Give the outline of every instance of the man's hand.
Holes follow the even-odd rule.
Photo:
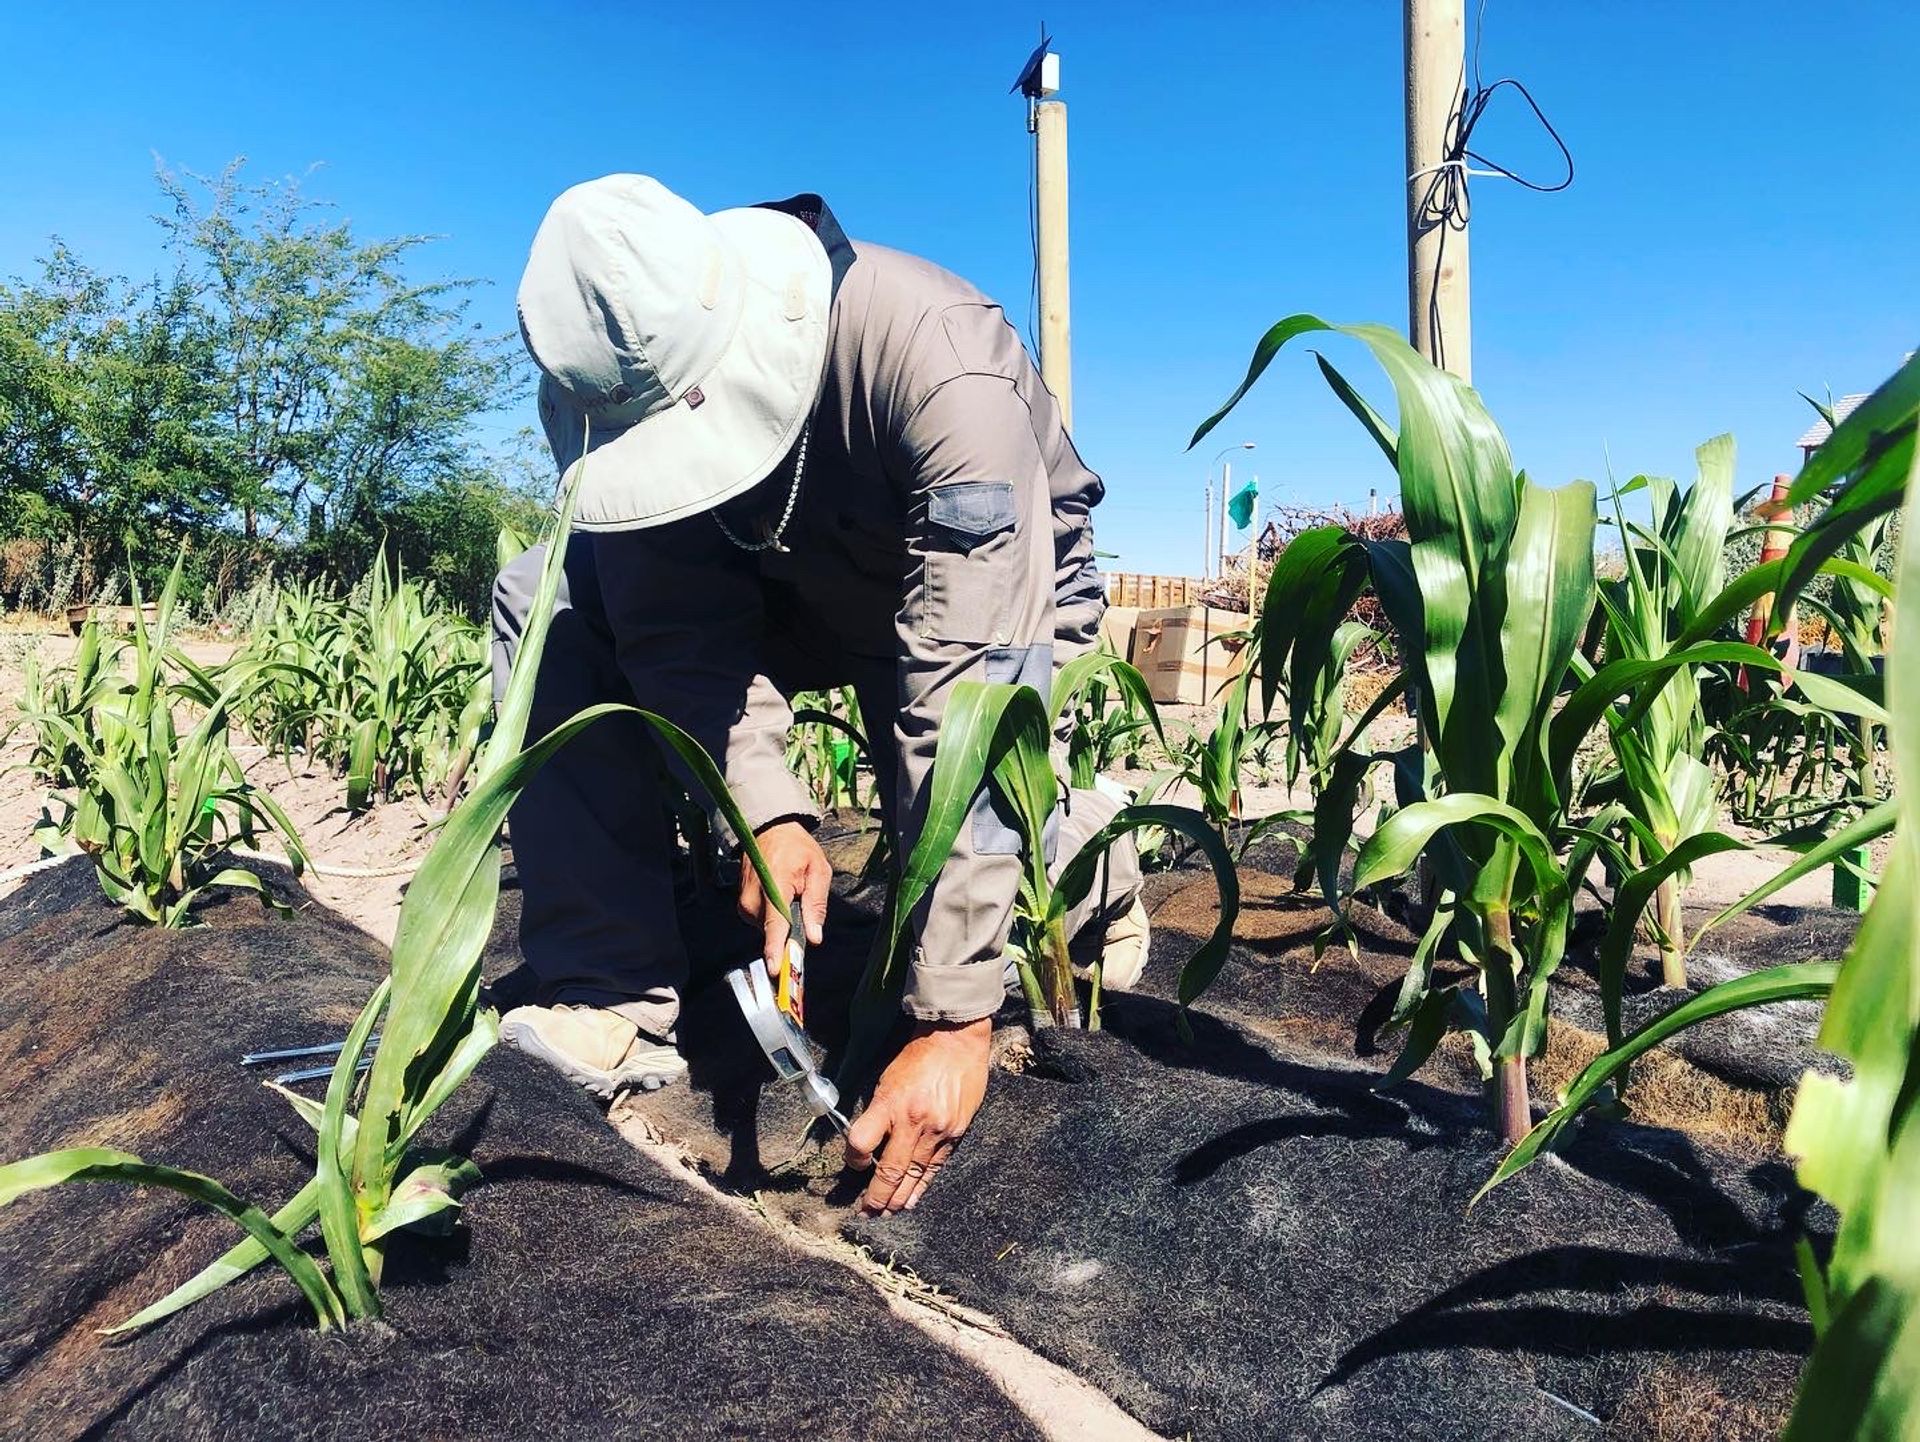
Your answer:
[[[982,1101],[987,1083],[991,1042],[992,1018],[962,1023],[923,1022],[878,1081],[872,1101],[847,1133],[847,1162],[857,1170],[872,1166],[875,1172],[860,1205],[869,1214],[912,1209],[971,1122]]]
[[[806,826],[796,821],[775,822],[756,835],[762,852],[785,900],[800,897],[800,918],[809,947],[823,942],[832,871],[829,860]],[[763,930],[763,955],[770,974],[776,975],[789,932],[788,922],[764,894],[758,873],[750,864],[742,862],[738,906],[742,919]]]

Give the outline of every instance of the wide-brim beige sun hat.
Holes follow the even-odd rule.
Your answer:
[[[517,299],[522,336],[541,373],[540,416],[563,480],[589,455],[574,520],[585,531],[654,527],[713,508],[764,480],[794,446],[817,401],[827,355],[832,266],[806,222],[762,207],[703,213],[657,181],[641,175],[614,175],[573,187],[556,199],[535,236]]]

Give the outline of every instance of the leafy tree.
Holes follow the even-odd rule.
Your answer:
[[[177,552],[182,536],[211,524],[228,505],[229,479],[206,409],[207,396],[191,313],[191,298],[180,286],[135,286],[92,270],[57,240],[37,279],[0,286],[0,527],[6,534],[71,535],[81,542],[82,585],[90,589],[101,566],[117,564],[123,537],[130,535],[142,564]]]
[[[414,284],[405,273],[406,262],[430,237],[414,234],[364,243],[292,180],[246,185],[237,159],[215,178],[161,169],[158,180],[173,209],[160,219],[205,334],[216,408],[236,478],[234,503],[247,538],[288,539],[304,526],[314,539],[342,525],[356,534],[411,487],[433,483],[472,461],[471,421],[511,399],[522,376],[518,345],[512,335],[488,335],[467,315],[476,282],[456,279]]]
[[[186,593],[216,605],[269,565],[285,573],[357,579],[380,551],[476,608],[484,603],[499,524],[528,528],[552,490],[507,446],[490,442],[487,418],[524,394],[525,363],[514,335],[488,333],[470,314],[476,282],[411,279],[425,235],[365,241],[292,181],[246,183],[237,160],[214,178],[161,169],[168,274],[140,285],[96,272],[58,240],[34,277],[0,286],[0,539],[10,539],[8,574],[32,567],[32,547],[78,554],[78,585],[88,593],[127,560],[152,584],[186,553]]]

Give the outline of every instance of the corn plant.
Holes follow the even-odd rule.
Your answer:
[[[346,768],[348,810],[359,812],[377,800],[390,800],[403,780],[423,795],[444,776],[453,756],[473,739],[462,728],[475,728],[488,691],[486,649],[478,628],[438,603],[430,588],[406,580],[390,581],[382,552],[346,610],[344,649],[339,652],[339,720],[347,735]]]
[[[470,762],[491,704],[487,643],[479,628],[444,605],[429,586],[390,577],[383,553],[348,598],[337,598],[315,583],[282,592],[267,623],[244,645],[233,664],[249,678],[236,699],[240,713],[255,739],[281,753],[302,753],[345,776],[347,810],[357,813],[408,791],[424,796],[456,790]]]
[[[1721,799],[1735,820],[1745,825],[1771,829],[1827,830],[1845,813],[1850,739],[1844,720],[1807,700],[1782,680],[1750,678],[1744,687],[1737,675],[1709,675],[1701,681],[1702,708],[1707,722],[1703,756],[1718,776]]]
[[[1056,700],[1056,710],[1062,712],[1065,729],[1068,779],[1075,789],[1092,789],[1098,776],[1119,765],[1136,760],[1150,731],[1164,745],[1164,728],[1144,676],[1117,654],[1103,638],[1099,648],[1068,663],[1061,671],[1066,690]]]
[[[339,604],[318,581],[277,589],[263,622],[249,633],[235,660],[252,666],[251,682],[235,699],[236,714],[255,741],[289,758],[297,754],[323,754],[328,749],[324,726],[333,705],[326,648],[338,624]]]
[[[902,940],[908,920],[941,873],[978,798],[989,788],[1002,799],[1023,842],[1011,951],[1034,1026],[1099,1027],[1100,969],[1097,961],[1090,971],[1087,1006],[1082,1008],[1070,957],[1064,919],[1097,881],[1101,862],[1118,839],[1141,830],[1158,829],[1184,834],[1209,857],[1219,890],[1222,908],[1214,930],[1182,969],[1178,994],[1183,1010],[1207,988],[1224,964],[1238,907],[1238,877],[1222,839],[1205,817],[1189,807],[1138,804],[1124,808],[1054,874],[1046,860],[1046,823],[1060,800],[1061,782],[1053,768],[1049,738],[1091,673],[1123,662],[1094,654],[1061,668],[1051,706],[1030,687],[971,681],[956,682],[942,718],[922,830],[894,888],[854,1001],[852,1034],[837,1075],[844,1091],[863,1083],[895,1016],[905,972]]]
[[[347,1035],[321,1104],[287,1093],[296,1111],[317,1133],[315,1177],[272,1216],[213,1181],[108,1148],[71,1148],[0,1166],[0,1206],[28,1192],[67,1181],[112,1181],[171,1189],[221,1212],[248,1233],[247,1238],[162,1299],[110,1330],[121,1331],[153,1324],[212,1293],[270,1258],[292,1277],[323,1330],[380,1314],[379,1287],[389,1236],[445,1217],[480,1175],[471,1161],[418,1145],[419,1133],[477,1066],[499,1036],[496,1014],[479,1006],[480,958],[492,926],[499,888],[501,826],[513,801],[540,765],[585,726],[608,714],[638,714],[682,760],[732,825],[768,894],[784,912],[786,906],[741,814],[711,760],[691,738],[663,718],[614,704],[589,707],[523,750],[535,680],[563,570],[566,537],[581,468],[562,494],[555,536],[491,737],[477,764],[473,789],[452,811],[402,903],[389,978],[381,982]],[[330,1268],[325,1274],[295,1241],[317,1219]],[[362,1059],[374,1047],[357,1110],[353,1106]]]
[[[1403,876],[1424,860],[1437,880],[1436,905],[1394,1007],[1393,1022],[1408,1027],[1408,1041],[1388,1078],[1396,1081],[1421,1065],[1450,1025],[1474,1037],[1498,1133],[1516,1143],[1529,1129],[1527,1062],[1544,1044],[1549,979],[1565,953],[1573,889],[1600,847],[1597,831],[1571,815],[1574,753],[1617,698],[1633,693],[1619,724],[1638,725],[1674,671],[1715,661],[1776,664],[1758,648],[1681,636],[1659,656],[1612,659],[1555,708],[1596,601],[1594,489],[1585,481],[1547,490],[1515,471],[1503,436],[1472,389],[1423,360],[1393,331],[1374,325],[1335,326],[1302,314],[1279,322],[1262,338],[1240,389],[1195,434],[1196,443],[1233,408],[1289,339],[1330,330],[1362,341],[1390,376],[1400,408],[1398,432],[1324,359],[1321,371],[1398,471],[1409,540],[1369,540],[1328,526],[1295,539],[1312,547],[1267,596],[1266,615],[1290,618],[1263,649],[1262,669],[1312,673],[1331,664],[1339,629],[1361,591],[1371,586],[1392,625],[1404,663],[1402,683],[1419,697],[1425,743],[1388,756],[1359,750],[1367,716],[1329,760],[1315,810],[1314,861],[1330,903],[1341,904],[1339,870],[1366,775],[1376,763],[1392,764],[1400,806],[1360,848],[1349,887],[1355,891]],[[1433,961],[1447,939],[1476,971],[1476,986],[1434,986]]]
[[[1288,810],[1249,820],[1244,811],[1243,782],[1255,759],[1280,737],[1282,726],[1269,714],[1255,720],[1249,707],[1253,687],[1259,675],[1257,630],[1224,639],[1249,648],[1241,670],[1222,688],[1213,725],[1204,734],[1194,731],[1170,753],[1178,778],[1195,787],[1201,813],[1226,842],[1234,858],[1243,857],[1255,842],[1275,828],[1308,819],[1305,812]]]
[[[86,620],[72,660],[64,666],[43,668],[36,648],[25,653],[17,716],[5,735],[20,726],[28,726],[32,741],[24,766],[43,786],[62,791],[79,787],[91,756],[99,750],[98,714],[125,694],[129,685],[120,668],[121,642],[105,633],[95,619]]]
[[[1599,584],[1598,593],[1605,615],[1606,659],[1649,659],[1667,655],[1723,584],[1725,547],[1733,515],[1733,439],[1723,434],[1697,449],[1698,478],[1682,497],[1670,480],[1641,476],[1614,490],[1612,505],[1624,548],[1625,574]],[[1616,791],[1625,810],[1626,850],[1635,862],[1659,861],[1688,839],[1718,829],[1717,780],[1704,758],[1706,726],[1697,674],[1684,667],[1667,679],[1635,726],[1622,725],[1615,709],[1606,716],[1617,773],[1603,782]],[[1688,878],[1684,867],[1662,877],[1654,892],[1654,930],[1665,984],[1675,988],[1687,985],[1680,891]],[[1621,498],[1641,491],[1649,497],[1652,522],[1644,527],[1627,519]]]
[[[1920,1406],[1920,1372],[1914,1368],[1914,1319],[1920,1316],[1920,1233],[1911,1225],[1911,1200],[1920,1193],[1920,838],[1920,802],[1898,792],[1787,869],[1794,874],[1895,829],[1887,873],[1843,962],[1803,961],[1766,969],[1704,990],[1601,1055],[1575,1080],[1563,1101],[1502,1163],[1481,1194],[1505,1181],[1553,1146],[1576,1116],[1639,1056],[1687,1026],[1746,1007],[1797,998],[1828,998],[1819,1044],[1848,1063],[1846,1078],[1811,1070],[1800,1082],[1785,1140],[1802,1185],[1825,1198],[1841,1215],[1831,1254],[1823,1269],[1808,1243],[1800,1244],[1800,1268],[1817,1340],[1785,1436],[1791,1442],[1841,1437],[1904,1438]],[[1776,629],[1816,573],[1901,504],[1920,472],[1920,361],[1911,360],[1842,423],[1803,469],[1788,498],[1802,505],[1837,487],[1821,519],[1795,542],[1783,561],[1748,572],[1745,599],[1773,593]],[[1898,777],[1920,770],[1920,638],[1896,626],[1889,659],[1885,713]],[[1902,536],[1895,594],[1920,591],[1920,555]],[[1737,905],[1782,884],[1784,875]]]
[[[63,818],[42,829],[41,841],[51,850],[57,831],[91,858],[105,895],[139,919],[166,927],[186,926],[202,893],[214,886],[242,886],[274,904],[255,873],[217,863],[235,841],[254,846],[257,825],[280,834],[297,874],[305,858],[290,821],[270,796],[250,785],[227,744],[230,691],[206,698],[206,710],[184,735],[178,729],[165,658],[182,574],[177,563],[160,600],[153,632],[138,615],[139,589],[135,583],[134,670],[130,681],[100,676],[80,694],[92,702],[85,714],[54,711],[33,714],[33,723],[66,739],[74,775]]]
[[[542,763],[584,727],[616,711],[638,715],[682,761],[727,819],[775,905],[785,910],[780,891],[726,785],[697,741],[660,716],[616,704],[588,707],[522,750],[566,549],[566,538],[581,468],[561,494],[559,520],[504,698],[469,793],[451,813],[400,906],[391,976],[380,984],[349,1031],[320,1103],[288,1092],[289,1103],[317,1132],[314,1178],[272,1216],[206,1177],[98,1146],[69,1148],[0,1166],[0,1207],[23,1194],[68,1181],[110,1181],[175,1190],[226,1216],[249,1236],[188,1281],[110,1331],[147,1327],[208,1295],[272,1257],[293,1280],[322,1330],[380,1314],[380,1277],[391,1235],[445,1217],[480,1174],[472,1162],[419,1144],[420,1131],[469,1076],[499,1037],[499,1019],[480,1003],[480,962],[499,896],[499,831],[516,796]],[[318,1220],[330,1270],[325,1274],[295,1241]],[[375,1046],[365,1083],[356,1083],[368,1046]]]
[[[796,697],[787,752],[788,766],[803,780],[817,805],[825,811],[861,807],[860,772],[863,765],[872,772],[872,750],[863,728],[858,701],[852,686],[830,692],[804,693]]]

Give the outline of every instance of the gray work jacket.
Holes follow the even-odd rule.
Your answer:
[[[751,826],[815,814],[809,795],[784,762],[791,715],[784,691],[856,683],[878,755],[899,857],[910,855],[921,825],[940,716],[952,685],[963,678],[1029,682],[1047,696],[1054,664],[1094,645],[1104,601],[1088,515],[1104,491],[1066,436],[1057,406],[1000,308],[963,280],[927,262],[878,245],[850,243],[816,195],[778,205],[810,222],[834,266],[828,361],[808,441],[808,461],[782,550],[747,553],[725,537],[712,514],[594,538],[622,667],[641,701],[686,727],[717,755]],[[905,1009],[921,1019],[970,1020],[992,1013],[1001,1001],[1004,949],[1019,878],[1017,845],[983,798],[936,885],[915,916]],[[760,537],[785,507],[791,470],[783,465],[760,487],[720,509],[729,528],[744,541]]]

